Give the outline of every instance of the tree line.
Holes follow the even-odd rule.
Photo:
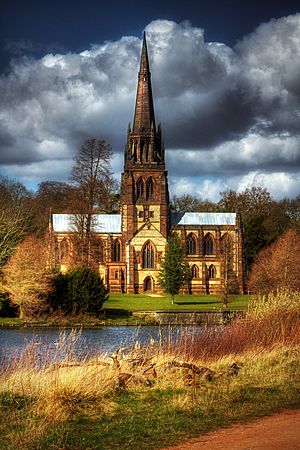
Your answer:
[[[49,274],[47,267],[51,266],[45,253],[49,244],[45,239],[49,218],[50,209],[58,213],[72,213],[74,217],[74,226],[76,230],[76,260],[72,266],[92,268],[94,243],[93,220],[93,213],[118,213],[120,206],[119,184],[113,179],[111,169],[112,149],[105,140],[89,139],[82,146],[76,155],[68,182],[47,181],[40,183],[36,192],[29,191],[20,182],[4,177],[0,177],[0,294],[2,288],[2,302],[7,300],[7,291],[11,297],[31,299],[31,311],[35,309],[35,302],[41,308],[40,298],[48,298],[53,309],[59,307],[53,296],[64,285],[65,293],[60,292],[60,297],[65,299],[61,305],[66,311],[75,310],[81,307],[71,294],[74,276],[59,279],[59,274]],[[241,213],[244,229],[245,250],[250,275],[249,279],[251,288],[257,291],[263,289],[263,285],[273,287],[267,274],[273,271],[278,279],[298,278],[296,274],[299,268],[300,195],[293,199],[274,200],[266,189],[259,187],[253,187],[241,192],[227,190],[220,193],[220,199],[217,203],[190,195],[174,196],[171,203],[171,210],[186,212],[237,212]],[[178,242],[169,241],[166,256],[161,265],[167,278],[167,266],[172,266],[174,274],[168,279],[160,280],[161,286],[173,295],[177,288],[190,277],[185,264],[180,262],[176,267],[175,261],[184,259],[185,249],[178,248]],[[26,272],[27,280],[23,277]],[[65,300],[69,295],[70,301]],[[57,277],[57,284],[53,281]]]

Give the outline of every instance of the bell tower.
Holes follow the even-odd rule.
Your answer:
[[[146,37],[144,33],[139,72],[133,126],[129,124],[124,156],[124,172],[122,176],[121,204],[122,226],[122,233],[126,242],[130,241],[143,226],[153,226],[163,237],[167,239],[169,228],[169,201],[167,172],[165,168],[165,151],[162,141],[160,125],[156,127],[152,93],[151,76],[148,57]]]

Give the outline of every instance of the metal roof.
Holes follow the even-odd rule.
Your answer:
[[[93,231],[101,233],[121,233],[121,214],[94,214],[93,217],[94,222],[93,225]],[[74,220],[77,215],[69,214],[53,214],[53,230],[56,232],[71,232],[76,230],[76,226],[74,224]]]
[[[236,225],[236,213],[221,213],[199,212],[188,212],[184,213],[171,213],[171,224],[174,225]]]
[[[189,212],[185,213],[171,213],[171,225],[236,225],[236,213],[214,213],[204,212],[194,213]],[[94,222],[93,227],[93,231],[100,233],[121,233],[121,214],[94,214],[93,217]],[[74,224],[74,219],[77,215],[69,214],[53,214],[53,230],[56,232],[71,232],[76,230],[76,226]]]

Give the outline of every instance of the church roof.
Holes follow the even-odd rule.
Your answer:
[[[176,212],[178,213],[171,213],[171,226],[180,225],[236,225],[236,213],[225,213],[203,212],[199,212],[195,213],[191,212],[182,213]],[[121,214],[96,214],[93,216],[94,220],[93,231],[100,233],[121,233]],[[76,215],[70,214],[52,214],[53,232],[70,232],[75,231],[74,219]]]
[[[171,213],[171,225],[175,226],[176,225],[236,225],[236,213],[226,213],[204,212],[187,212],[185,213]]]
[[[93,227],[93,231],[100,233],[121,233],[121,214],[94,214],[93,216],[94,222]],[[52,214],[53,231],[58,232],[71,232],[77,230],[74,224],[75,214]]]

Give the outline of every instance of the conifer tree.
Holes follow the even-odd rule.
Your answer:
[[[158,282],[161,288],[164,290],[166,294],[170,294],[172,298],[172,304],[174,304],[174,296],[178,294],[181,288],[190,281],[190,270],[188,265],[185,261],[185,248],[182,243],[178,234],[175,232],[168,240],[165,256],[161,262],[158,278]]]

